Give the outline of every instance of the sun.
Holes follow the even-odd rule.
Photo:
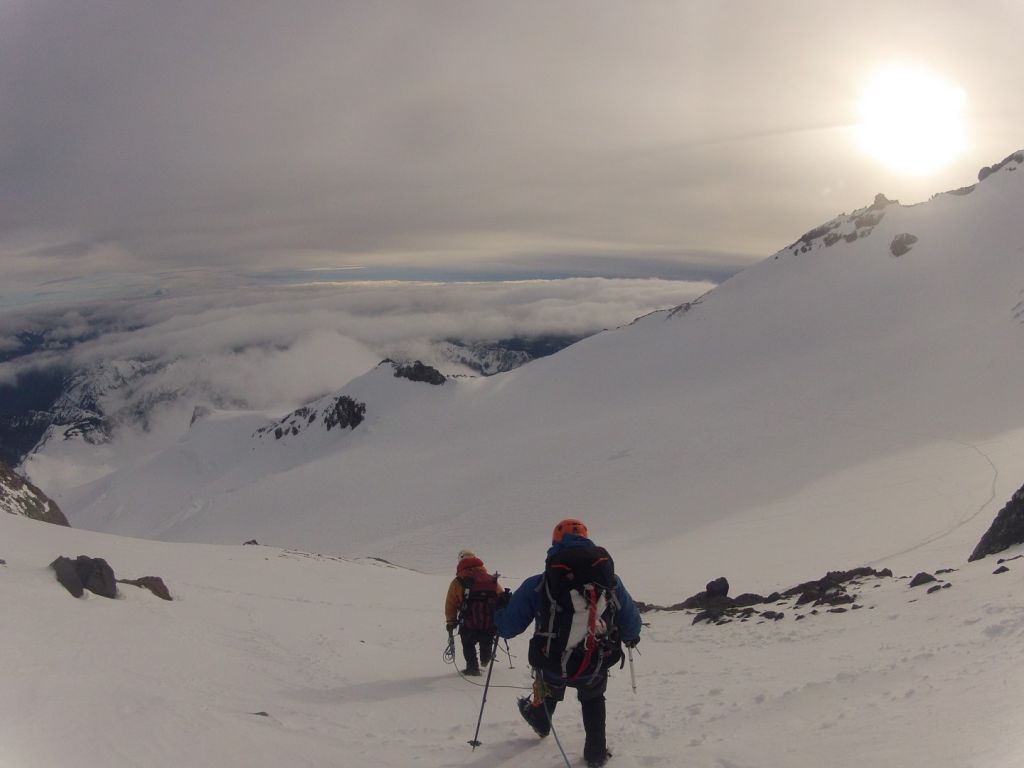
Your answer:
[[[878,72],[865,90],[860,106],[861,121],[856,128],[863,150],[893,170],[907,175],[928,176],[952,162],[966,147],[966,132],[963,114],[967,98],[962,89],[922,69],[907,67],[893,67]]]

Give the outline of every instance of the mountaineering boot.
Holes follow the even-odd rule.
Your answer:
[[[481,676],[481,669],[477,666],[467,666],[463,671],[462,669],[462,674],[466,676]]]
[[[489,643],[481,643],[480,650],[480,665],[485,667],[491,662],[491,655],[492,645]]]
[[[606,745],[605,731],[606,705],[604,694],[582,702],[582,712],[585,735],[584,758],[588,767],[603,766],[609,755]]]
[[[530,696],[518,698],[518,707],[522,717],[541,738],[546,737],[550,732],[550,722],[542,706],[534,706]]]

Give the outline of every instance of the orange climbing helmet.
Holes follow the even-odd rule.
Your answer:
[[[557,524],[554,529],[552,535],[552,543],[560,543],[565,534],[571,534],[585,538],[589,537],[586,525],[581,521],[577,519],[564,519]]]

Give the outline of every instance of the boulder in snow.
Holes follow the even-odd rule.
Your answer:
[[[911,581],[909,585],[912,588],[928,583],[936,581],[936,577],[929,573],[925,572],[919,572]]]
[[[141,588],[147,589],[156,596],[164,600],[170,601],[173,599],[170,594],[168,589],[161,577],[153,576],[145,576],[137,579],[119,579],[117,583],[122,583],[127,584]]]
[[[49,566],[55,570],[58,581],[76,598],[81,597],[85,589],[104,597],[113,598],[117,596],[116,579],[113,570],[104,559],[80,555],[74,560],[62,556],[53,561]]]

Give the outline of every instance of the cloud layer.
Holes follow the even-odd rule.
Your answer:
[[[398,2],[342,3],[301,0],[287,5],[229,0],[146,3],[10,0],[0,5],[0,253],[6,284],[0,301],[42,301],[50,281],[87,276],[91,292],[115,291],[114,278],[199,265],[251,270],[290,266],[477,264],[496,260],[605,254],[691,263],[696,252],[737,265],[767,255],[832,215],[868,203],[877,191],[906,200],[970,182],[978,167],[1019,148],[1020,107],[1011,97],[1024,62],[1017,35],[1022,12],[1018,3],[989,0],[967,6],[957,0],[902,4],[869,0],[854,9],[837,3],[696,2],[664,4]],[[848,134],[862,84],[872,70],[894,59],[925,62],[966,89],[973,117],[972,150],[943,178],[917,182],[896,178],[865,162]]]
[[[712,284],[656,280],[579,279],[447,284],[435,283],[368,282],[253,286],[84,305],[60,311],[29,311],[5,318],[6,333],[0,336],[0,349],[16,350],[25,337],[41,348],[0,364],[0,382],[11,383],[23,372],[48,368],[77,369],[116,360],[145,360],[161,368],[146,383],[153,391],[208,390],[226,402],[234,401],[258,408],[289,407],[336,388],[386,357],[431,359],[432,342],[448,338],[479,341],[550,334],[586,334],[623,324],[651,310],[676,305],[708,290]]]

